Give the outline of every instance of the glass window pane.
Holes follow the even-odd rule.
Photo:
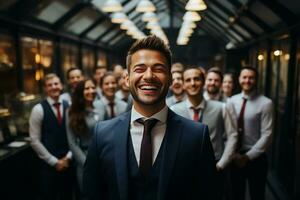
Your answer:
[[[99,16],[97,12],[96,11],[89,8],[86,8],[77,14],[66,23],[64,27],[65,29],[66,30],[72,32],[76,34],[80,34],[81,33],[93,23]]]
[[[272,67],[272,74],[271,81],[272,85],[271,90],[271,96],[273,100],[278,100],[278,107],[279,111],[283,112],[284,110],[285,103],[287,91],[288,75],[288,63],[290,58],[289,51],[289,45],[288,40],[284,41],[280,41],[275,43],[272,49],[271,61]]]
[[[233,13],[235,13],[235,8],[232,4],[227,1],[229,0],[225,1],[223,0],[218,0],[220,4],[221,4]]]
[[[17,0],[11,0],[7,1],[0,1],[0,10],[2,11],[7,9],[15,3],[16,3]]]
[[[110,27],[111,23],[107,21],[104,22],[97,26],[89,32],[88,31],[87,37],[90,39],[94,40],[96,39]]]
[[[71,68],[72,67],[78,67],[78,48],[77,46],[72,44],[62,43],[61,46],[61,65],[63,69],[64,75],[66,75],[67,70]],[[66,81],[66,76],[65,79]]]
[[[45,0],[40,2],[38,6],[38,9],[35,15],[37,18],[50,23],[54,23],[71,9],[78,1],[79,0],[66,0],[62,1],[58,0]]]
[[[247,17],[241,17],[240,19],[243,23],[244,25],[248,27],[252,30],[257,34],[262,34],[264,32],[262,28],[260,27],[253,21]]]
[[[223,18],[228,19],[229,16],[223,12],[223,11],[213,4],[209,4],[208,6],[213,10],[223,17]]]
[[[281,22],[281,20],[275,13],[271,11],[268,7],[264,6],[265,5],[261,3],[256,1],[257,2],[254,2],[250,8],[251,12],[252,12],[256,15],[263,21],[270,26],[273,27],[277,25]]]
[[[53,43],[48,40],[44,40],[28,37],[21,37],[22,47],[22,61],[24,73],[24,92],[32,94],[37,94],[42,92],[42,86],[41,81],[45,74],[53,72]]]
[[[13,38],[9,36],[0,34],[0,107],[4,105],[8,106],[7,105],[9,96],[13,94],[17,91],[17,78],[15,60],[15,44]]]
[[[105,53],[101,51],[99,51],[98,54],[97,66],[107,66],[107,57]]]
[[[95,66],[95,57],[94,53],[92,49],[84,48],[82,50],[82,60],[83,72],[86,77],[92,77],[93,69]]]

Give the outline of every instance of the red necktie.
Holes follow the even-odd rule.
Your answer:
[[[140,152],[140,163],[139,168],[143,175],[146,176],[148,175],[152,167],[152,150],[151,133],[152,129],[158,121],[157,119],[149,119],[145,121],[144,121],[141,119],[140,119],[136,121],[144,125],[143,137],[142,140]]]
[[[194,113],[193,120],[197,122],[199,121],[199,118],[200,108],[196,108],[192,107],[192,109]]]
[[[240,113],[238,119],[238,135],[237,150],[239,151],[242,146],[242,140],[244,133],[244,115],[247,99],[245,98],[243,98],[243,101]]]
[[[57,116],[57,120],[59,124],[60,126],[62,122],[62,118],[60,110],[60,103],[54,103],[53,105],[56,109]]]
[[[112,102],[109,103],[110,111],[110,117],[113,118],[115,117],[114,107],[114,103]]]

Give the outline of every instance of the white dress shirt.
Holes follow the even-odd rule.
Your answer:
[[[189,112],[190,118],[192,121],[194,117],[194,109],[200,109],[199,112],[199,119],[201,119],[202,114],[203,116],[203,111],[205,107],[205,102],[203,99],[200,103],[200,104],[195,107],[193,105],[189,100],[188,97],[185,102],[186,102],[186,105]]]
[[[272,140],[273,116],[273,105],[272,101],[268,98],[255,92],[251,93],[249,96],[243,93],[235,95],[228,99],[227,104],[234,109],[235,116],[235,122],[237,123],[238,118],[243,102],[243,98],[247,99],[244,115],[244,130],[243,141],[241,149],[247,151],[246,154],[251,161],[256,158],[266,151]]]
[[[57,158],[50,153],[41,142],[41,135],[42,123],[44,116],[44,111],[41,104],[40,103],[36,105],[35,105],[32,110],[29,121],[29,127],[30,143],[32,147],[39,157],[50,165],[55,166],[58,160],[58,158]],[[48,97],[46,99],[50,105],[52,110],[55,115],[56,116],[57,116],[57,112],[55,107],[53,105],[55,102],[52,98]],[[60,107],[60,111],[63,115],[63,111],[62,98],[59,98]],[[70,150],[67,154],[67,158],[72,159],[72,154]]]
[[[223,152],[218,153],[221,155],[217,164],[220,168],[225,168],[230,162],[232,158],[234,153],[237,140],[237,134],[236,123],[235,123],[231,112],[223,102],[222,110],[222,114],[224,125],[224,133],[227,140],[225,144],[225,146],[224,150],[222,150],[222,148],[215,149],[216,152],[221,151]],[[206,106],[206,101],[207,100],[203,99],[200,104],[196,106],[196,110],[198,107],[200,110],[199,115],[199,119],[201,119],[204,110]],[[188,98],[186,101],[186,105],[189,112],[190,117],[193,121],[194,114],[194,110],[192,108],[193,106],[191,102],[190,102]],[[217,144],[216,146],[222,147],[224,145],[222,144]],[[211,135],[215,133],[211,132],[210,132]],[[204,123],[206,122],[201,122]]]
[[[131,112],[130,133],[134,150],[135,156],[138,164],[139,166],[141,145],[143,136],[143,129],[144,129],[143,125],[136,121],[137,120],[142,118],[143,120],[152,119],[157,119],[158,121],[154,127],[153,127],[151,135],[152,145],[152,164],[154,163],[156,158],[158,154],[166,131],[166,123],[168,111],[168,107],[166,106],[160,111],[152,116],[148,118],[145,117],[139,113],[135,110],[134,106],[133,105]]]
[[[205,100],[213,100],[220,101],[221,97],[221,94],[219,93],[213,96],[210,96],[207,91],[204,91],[203,96]]]
[[[111,109],[109,105],[110,102],[108,100],[105,96],[102,96],[100,100],[104,103],[106,108],[106,112],[110,119],[112,117],[111,114]],[[116,100],[115,98],[113,102],[114,106],[113,104],[113,110],[116,117],[118,114],[116,111]]]

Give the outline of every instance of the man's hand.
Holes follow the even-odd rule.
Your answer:
[[[56,170],[60,172],[63,171],[65,171],[68,167],[69,169],[69,159],[66,157],[62,157],[64,158],[59,159],[55,166]]]
[[[247,155],[235,154],[234,158],[233,156],[233,161],[236,166],[240,168],[241,168],[245,167],[249,160],[249,157]]]

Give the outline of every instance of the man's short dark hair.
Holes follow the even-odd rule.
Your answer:
[[[167,65],[169,72],[171,69],[172,57],[170,49],[168,45],[160,38],[154,35],[150,35],[150,36],[144,38],[136,41],[131,47],[128,52],[126,60],[126,65],[129,73],[129,68],[131,64],[131,58],[134,53],[140,50],[151,50],[158,51],[164,55],[166,59],[167,63],[168,67]]]
[[[198,70],[200,73],[200,80],[204,82],[205,80],[205,75],[201,69],[199,69],[199,67],[191,65],[192,66],[187,66],[184,71],[183,73],[183,75],[185,71],[193,69]],[[184,78],[184,75],[183,76]]]
[[[99,69],[107,69],[107,67],[103,65],[99,66],[97,66],[93,68],[93,73],[94,73]]]
[[[76,67],[72,67],[68,69],[66,73],[67,80],[68,78],[69,80],[70,73],[75,70],[78,70],[82,73],[81,69],[80,69]]]
[[[113,76],[116,80],[116,82],[118,82],[117,78],[114,72],[110,71],[109,71],[105,73],[100,81],[100,87],[102,87],[104,80],[107,76]]]
[[[223,75],[221,70],[219,70],[221,69],[217,67],[213,67],[211,68],[207,71],[207,75],[212,72],[212,73],[216,73],[215,74],[219,75],[221,82],[223,79]]]
[[[250,70],[254,72],[255,73],[256,79],[257,80],[259,76],[258,70],[256,68],[249,66],[244,66],[246,67],[242,67],[239,74],[242,74],[240,73],[244,70]]]

